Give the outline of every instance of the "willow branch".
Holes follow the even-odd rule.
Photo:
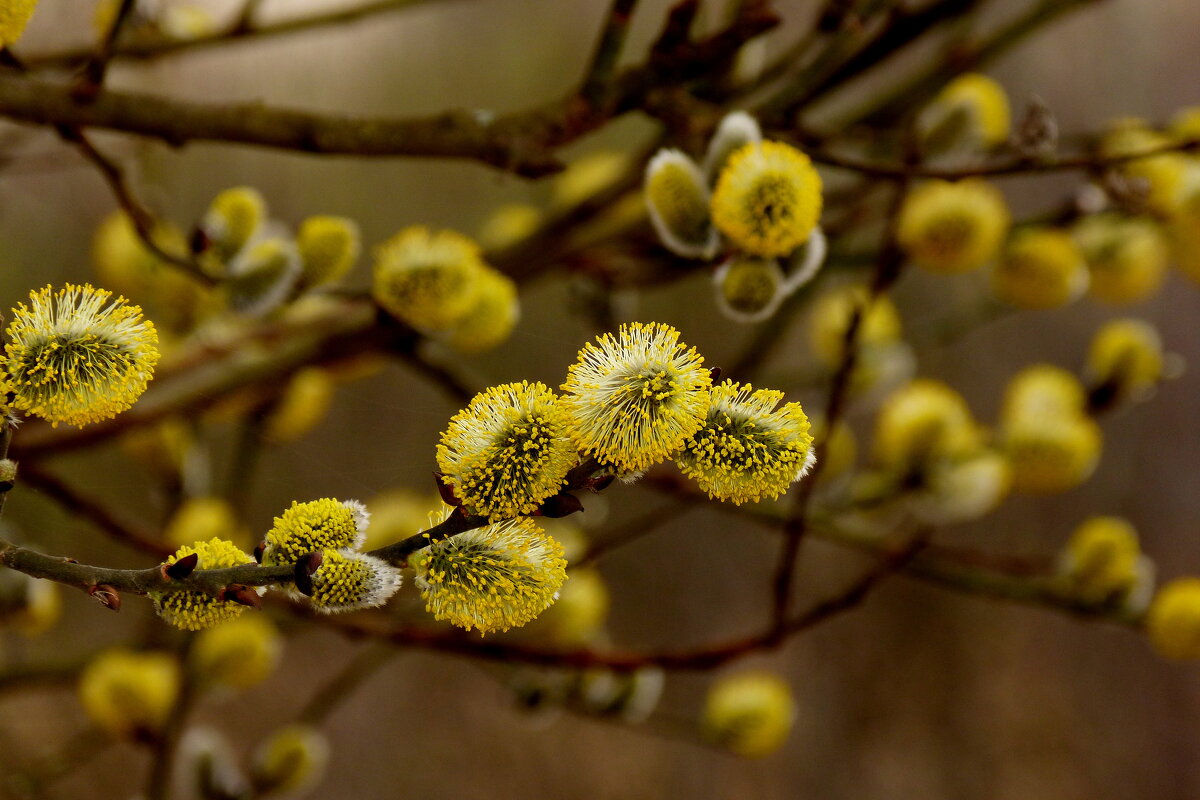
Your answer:
[[[202,103],[137,92],[103,90],[85,104],[73,96],[70,85],[30,75],[0,74],[0,116],[36,124],[104,128],[159,139],[177,147],[197,140],[234,143],[324,155],[435,157],[473,160],[529,177],[538,177],[561,169],[553,150],[605,125],[614,117],[645,106],[655,92],[695,80],[734,55],[744,42],[778,24],[778,17],[756,6],[722,31],[695,42],[688,40],[686,29],[677,30],[685,14],[673,13],[647,62],[616,74],[602,104],[594,105],[578,92],[544,106],[498,116],[480,112],[454,111],[416,118],[358,117],[275,107],[259,103]],[[676,9],[695,6],[690,0]]]
[[[248,25],[240,18],[230,27],[206,34],[184,39],[146,34],[131,36],[113,48],[112,59],[149,60],[222,46],[265,39],[342,25],[393,11],[428,4],[432,0],[377,0],[352,7],[298,16],[271,23]],[[24,60],[32,68],[75,68],[93,55],[90,48],[73,48],[54,52],[34,54]]]

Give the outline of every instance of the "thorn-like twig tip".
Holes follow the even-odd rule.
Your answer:
[[[182,580],[188,577],[197,568],[199,555],[195,552],[183,557],[172,563],[162,565],[162,572],[165,578],[173,580]]]
[[[119,611],[121,607],[121,598],[116,589],[109,585],[105,584],[92,585],[87,591],[89,595],[103,606],[114,611]]]
[[[244,606],[255,608],[261,608],[261,598],[255,590],[249,587],[238,584],[234,584],[225,588],[221,593],[220,597],[222,600],[234,602]]]
[[[311,596],[313,589],[312,576],[323,563],[323,555],[317,551],[301,557],[296,561],[294,569],[294,579],[297,589],[306,596]]]

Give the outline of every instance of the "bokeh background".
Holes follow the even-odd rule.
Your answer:
[[[1102,799],[1196,797],[1200,787],[1200,670],[1163,661],[1130,629],[1078,621],[1061,613],[950,593],[900,576],[881,588],[862,608],[731,670],[765,666],[788,678],[800,708],[795,731],[779,754],[752,762],[669,735],[695,719],[712,674],[670,674],[654,725],[638,728],[569,715],[548,718],[519,711],[504,684],[506,668],[416,651],[399,652],[328,719],[334,759],[315,796],[634,798],[649,797]],[[112,84],[212,101],[252,100],[349,113],[412,115],[456,107],[504,112],[555,99],[577,82],[608,4],[602,0],[442,0],[334,28],[114,67]],[[202,143],[176,150],[122,136],[97,139],[131,165],[144,196],[165,216],[188,225],[223,187],[248,183],[263,191],[273,216],[290,224],[320,212],[358,219],[367,248],[416,222],[474,232],[500,202],[547,202],[550,188],[471,164],[310,157]],[[1120,514],[1134,521],[1162,579],[1199,571],[1200,369],[1192,368],[1145,404],[1104,419],[1105,455],[1096,475],[1080,489],[1047,499],[1016,497],[988,519],[939,533],[948,540],[1018,553],[1053,554],[1080,520],[1092,513]],[[1034,92],[1052,107],[1065,133],[1096,131],[1118,115],[1164,121],[1182,106],[1200,103],[1200,6],[1192,0],[1104,0],[1055,24],[990,67],[1017,104]],[[777,539],[701,505],[600,562],[613,594],[610,637],[621,646],[662,648],[713,641],[754,628],[766,613]],[[305,439],[266,452],[247,511],[247,524],[260,533],[291,500],[327,496],[369,498],[392,487],[426,487],[437,436],[456,406],[402,364],[341,390],[326,424]],[[12,304],[37,285],[88,278],[90,236],[114,203],[96,173],[47,132],[23,131],[16,160],[0,166],[0,297]],[[1094,328],[1120,313],[1085,299],[1063,311],[1014,313],[944,347],[921,349],[919,374],[944,379],[963,392],[979,420],[994,421],[1006,379],[1033,359],[1077,369]],[[571,281],[555,273],[523,289],[523,323],[503,347],[459,365],[476,386],[524,378],[557,385],[592,327],[568,313]],[[247,747],[295,713],[301,701],[364,645],[306,626],[292,632],[280,673],[258,689],[203,705],[198,714]],[[0,633],[0,659],[11,664],[78,657],[102,645],[161,635],[149,604],[131,597],[117,616],[72,593],[58,629],[37,641]],[[621,298],[629,316],[671,323],[715,365],[739,352],[750,331],[716,315],[704,274]],[[0,697],[0,773],[54,749],[85,724],[69,687]],[[157,525],[168,511],[145,473],[113,446],[53,464],[128,517]],[[4,517],[41,549],[115,565],[142,564],[28,489],[17,487]],[[131,796],[140,790],[147,754],[133,745],[115,745],[51,787],[50,797]],[[1168,348],[1200,366],[1200,288],[1173,274],[1164,291],[1132,312],[1158,324]],[[20,50],[31,53],[90,40],[92,9],[88,0],[43,0]],[[974,276],[937,280],[909,274],[896,290],[904,321],[915,326],[981,289]],[[803,554],[802,585],[806,598],[829,593],[864,563],[858,554],[810,541]],[[583,515],[597,536],[665,503],[653,490],[616,486]],[[1074,184],[1073,175],[1004,183],[1019,216],[1054,207]],[[655,130],[635,113],[566,150],[572,158],[600,149],[634,150]],[[770,375],[801,400],[820,404],[787,380],[810,362],[800,317],[790,328]],[[640,57],[669,4],[646,0],[639,7],[629,50]],[[810,21],[817,2],[779,0],[787,25],[768,40],[779,49]],[[291,14],[333,3],[266,0],[262,15]],[[230,444],[218,430],[212,456],[219,465]],[[993,2],[1003,16],[1023,3]],[[232,4],[212,1],[215,15],[230,13]],[[367,285],[366,262],[351,281]],[[870,414],[851,417],[865,432]]]

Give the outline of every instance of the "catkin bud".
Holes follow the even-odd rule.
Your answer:
[[[292,376],[283,392],[266,417],[263,432],[264,439],[274,444],[298,440],[316,428],[327,416],[333,400],[335,389],[333,377],[327,369],[320,367],[308,367],[298,371]]]
[[[1162,377],[1164,364],[1163,348],[1158,332],[1150,323],[1136,319],[1119,319],[1108,322],[1098,330],[1090,345],[1087,360],[1087,371],[1095,385],[1109,388],[1118,398],[1143,399],[1149,395]]]
[[[189,654],[189,670],[201,681],[210,685],[222,685],[237,688],[248,688],[264,681],[277,668],[282,652],[282,637],[273,623],[264,614],[254,614],[237,618],[201,632],[197,635]]]
[[[297,724],[278,729],[255,750],[251,770],[251,780],[258,794],[267,795],[298,793],[316,784],[321,778],[329,759],[329,744],[325,736],[317,729],[307,725]]]
[[[898,218],[897,239],[899,244],[918,265],[932,272],[948,274],[973,270],[990,261],[996,254],[1009,228],[1010,216],[1004,197],[994,186],[980,179],[968,179],[957,182],[931,181],[921,184],[906,196]]]
[[[1011,125],[1011,113],[1008,98],[1002,87],[993,78],[977,73],[965,73],[958,76],[944,87],[918,117],[917,127],[928,151],[941,152],[959,149],[989,149],[1002,144],[1008,139]]]
[[[749,254],[767,257],[786,256],[808,240],[819,220],[822,206],[822,180],[807,155],[781,142],[763,141],[748,143],[731,154],[723,166],[712,196],[712,218],[714,225],[736,246]]]
[[[131,737],[158,731],[166,720],[178,692],[180,677],[179,663],[169,654],[151,652],[137,653],[121,649],[113,649],[101,653],[86,666],[80,677],[79,696],[84,709],[93,722],[105,730],[118,736]]]
[[[751,323],[768,319],[777,309],[784,296],[785,278],[782,268],[776,260],[740,255],[736,255],[723,263],[712,276],[718,309],[729,319],[743,323]]]
[[[299,229],[296,242],[302,266],[300,281],[302,287],[307,288],[333,283],[340,280],[351,270],[358,258],[361,248],[359,227],[355,221],[348,218],[332,216],[314,216],[304,220]]]
[[[774,674],[762,672],[746,672],[720,677],[709,689],[702,718],[702,729],[707,740],[747,757],[761,757],[769,755],[779,749],[787,739],[795,720],[796,710],[791,690],[787,683]]]
[[[1102,301],[1115,304],[1129,304],[1143,300],[1157,292],[1165,276],[1168,257],[1167,243],[1159,227],[1149,219],[1124,217],[1114,214],[1101,214],[1088,217],[1075,226],[1073,234],[1085,257],[1091,277],[1088,291],[1094,297]]]
[[[257,235],[266,218],[266,204],[261,194],[251,187],[235,187],[221,192],[214,198],[199,225],[209,244],[210,251],[218,260],[222,266],[226,265]]]
[[[1154,649],[1165,658],[1173,660],[1200,660],[1200,578],[1189,577],[1176,580],[1163,587],[1154,597],[1145,621],[1147,634]]]
[[[447,329],[470,312],[475,304],[479,289],[479,273],[484,267],[477,245],[467,237],[449,230],[434,232],[424,226],[414,226],[401,231],[376,249],[373,288],[374,297],[385,310],[415,327],[427,331]]]
[[[1066,584],[1069,594],[1084,603],[1101,604],[1125,598],[1144,574],[1143,563],[1136,530],[1128,521],[1117,517],[1096,516],[1084,521],[1074,531],[1060,558],[1059,572]]]
[[[711,222],[709,208],[709,193],[699,168],[690,158],[679,150],[663,150],[659,151],[648,163],[644,181],[645,201],[652,222],[662,244],[678,255],[690,258],[709,259],[714,256],[719,245],[719,238]]]
[[[1081,251],[1068,233],[1048,228],[1031,228],[1018,231],[1006,246],[1003,256],[996,264],[991,275],[992,289],[998,298],[1016,307],[1027,309],[1048,309],[1063,306],[1078,298],[1088,287],[1089,273]]]
[[[15,43],[21,36],[37,5],[37,0],[8,0],[0,6],[0,47],[7,47]]]

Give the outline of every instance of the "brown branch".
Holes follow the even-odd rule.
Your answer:
[[[890,552],[874,567],[844,590],[784,622],[782,637],[773,630],[690,649],[667,651],[635,651],[582,649],[566,650],[549,650],[531,645],[412,627],[396,628],[379,619],[354,620],[330,619],[330,624],[347,635],[386,641],[399,646],[414,646],[476,658],[560,668],[582,669],[600,667],[625,671],[654,666],[666,669],[695,671],[710,670],[755,653],[775,648],[787,637],[812,628],[860,604],[879,583],[902,567],[920,550],[924,538],[916,537],[901,548]]]
[[[100,89],[104,82],[109,65],[114,53],[115,44],[124,26],[136,4],[136,0],[121,0],[116,13],[97,50],[87,61],[79,82],[75,87],[76,95],[82,101],[94,96]]]
[[[913,167],[898,163],[872,162],[809,147],[804,149],[814,162],[828,166],[851,171],[875,178],[896,180],[907,175],[912,177],[957,180],[972,177],[996,177],[1068,171],[1102,172],[1106,169],[1142,159],[1172,153],[1192,154],[1200,150],[1200,139],[1191,139],[1157,146],[1137,152],[1108,156],[1084,154],[1049,160],[1033,160],[1025,158],[1012,158],[997,163],[961,168]]]
[[[171,551],[150,532],[135,527],[120,520],[99,502],[78,492],[59,478],[44,470],[36,463],[29,462],[20,464],[19,479],[22,485],[27,485],[55,502],[68,512],[83,517],[114,540],[159,558],[167,556]]]
[[[889,290],[899,276],[904,260],[904,255],[897,242],[895,229],[908,183],[908,176],[897,180],[880,254],[865,302],[854,309],[844,334],[842,358],[832,378],[825,410],[825,436],[816,445],[816,461],[808,475],[797,488],[792,510],[784,524],[785,540],[776,569],[773,587],[772,632],[776,638],[786,635],[786,620],[796,573],[799,550],[808,528],[808,511],[813,493],[824,467],[831,437],[848,403],[850,383],[858,359],[858,334],[864,318],[875,301]]]
[[[193,102],[137,92],[102,91],[90,102],[82,103],[72,96],[71,86],[30,75],[0,75],[0,116],[37,124],[110,129],[160,139],[178,147],[197,140],[236,143],[325,155],[436,157],[474,160],[533,178],[557,171],[562,167],[552,151],[606,124],[611,118],[644,106],[655,92],[697,80],[735,53],[745,41],[779,24],[776,16],[756,6],[722,31],[692,43],[670,21],[647,62],[617,74],[603,104],[595,107],[577,93],[544,106],[494,117],[479,112],[453,111],[419,118],[355,117],[279,108],[257,103],[219,104]],[[686,15],[677,13],[670,18],[677,21]]]
[[[112,54],[113,59],[150,60],[209,48],[259,40],[330,27],[353,22],[384,13],[427,4],[432,0],[376,0],[353,7],[315,13],[260,25],[249,26],[240,18],[229,28],[190,38],[181,39],[146,34],[131,36],[114,48]],[[35,54],[24,60],[30,68],[74,68],[92,56],[91,48],[74,48],[55,52]]]
[[[98,150],[81,129],[61,124],[57,128],[61,138],[75,146],[85,158],[96,167],[133,225],[138,237],[146,248],[160,259],[184,271],[193,279],[210,286],[215,284],[215,280],[203,271],[199,264],[187,257],[164,249],[157,240],[156,233],[163,228],[161,224],[149,210],[136,198],[121,168],[113,161]]]

